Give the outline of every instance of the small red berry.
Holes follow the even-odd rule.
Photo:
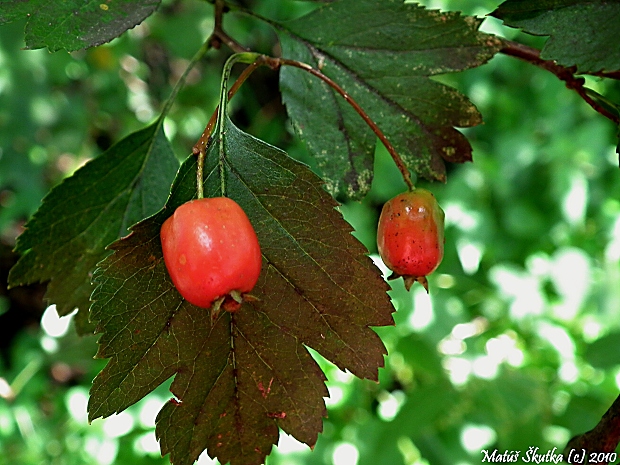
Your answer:
[[[199,307],[212,308],[216,302],[215,317],[221,305],[225,310],[236,311],[239,307],[243,294],[250,292],[257,282],[260,274],[262,261],[260,248],[256,234],[245,212],[235,201],[225,197],[192,200],[178,207],[172,216],[163,223],[160,234],[165,265],[175,287],[186,300]]]
[[[403,276],[408,290],[415,281],[421,282],[428,291],[426,276],[436,270],[442,260],[444,251],[444,213],[431,192],[425,189],[418,188],[398,195],[384,204],[379,220],[377,235],[377,243],[380,256],[387,267],[394,272],[391,278]]]

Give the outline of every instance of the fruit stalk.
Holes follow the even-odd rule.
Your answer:
[[[362,118],[380,140],[389,153],[395,163],[401,174],[405,183],[411,192],[415,187],[412,181],[410,173],[406,165],[394,147],[377,125],[353,98],[338,84],[320,71],[305,63],[293,60],[283,58],[279,58],[278,61],[282,64],[299,68],[322,80],[343,97]]]

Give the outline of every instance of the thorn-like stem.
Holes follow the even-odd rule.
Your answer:
[[[210,40],[213,44],[215,48],[219,48],[220,43],[223,43],[229,47],[234,53],[250,52],[251,50],[245,47],[240,44],[226,33],[223,28],[223,14],[229,7],[224,0],[215,0],[214,7],[215,8],[214,15],[214,28]]]
[[[548,71],[555,75],[566,84],[567,88],[571,89],[577,92],[580,97],[596,111],[615,123],[616,125],[620,125],[620,114],[617,110],[617,105],[615,111],[611,110],[608,105],[602,105],[599,99],[592,96],[592,90],[585,87],[585,78],[576,75],[577,71],[576,67],[567,67],[557,64],[555,61],[542,59],[539,50],[532,47],[508,40],[503,40],[504,46],[500,51],[500,53],[518,58]],[[596,76],[618,78],[612,73],[607,75],[599,73]]]

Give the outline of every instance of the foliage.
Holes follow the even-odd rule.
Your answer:
[[[474,106],[455,90],[429,79],[433,75],[449,73],[480,65],[493,56],[501,44],[491,36],[478,32],[480,21],[454,13],[446,14],[397,1],[378,3],[370,1],[340,1],[300,18],[277,26],[284,57],[298,60],[318,68],[344,87],[384,132],[411,170],[428,179],[445,180],[444,160],[459,163],[471,160],[471,149],[466,138],[452,126],[467,127],[480,124],[481,118]],[[367,194],[371,184],[375,138],[370,129],[360,121],[359,116],[328,86],[302,70],[285,68],[281,74],[282,97],[298,134],[306,143],[311,154],[316,160],[329,191],[338,196],[361,199]],[[373,25],[360,31],[359,24]]]
[[[178,371],[172,390],[178,400],[168,404],[160,414],[157,432],[165,452],[170,452],[174,463],[192,463],[205,448],[224,462],[259,463],[277,440],[277,426],[305,443],[314,444],[324,413],[322,397],[326,394],[322,374],[302,345],[315,348],[339,365],[362,377],[377,379],[376,367],[382,364],[384,346],[369,326],[382,326],[392,323],[384,282],[376,275],[360,244],[350,234],[350,230],[333,209],[334,203],[312,173],[277,150],[241,132],[227,119],[224,124],[226,194],[237,200],[255,224],[265,263],[259,284],[253,292],[259,300],[245,304],[235,316],[225,312],[212,326],[209,312],[184,302],[175,290],[165,270],[159,239],[161,224],[177,206],[192,198],[195,190],[195,161],[192,157],[181,169],[165,209],[136,226],[132,234],[112,246],[116,253],[101,264],[94,279],[98,284],[93,295],[92,317],[102,334],[98,356],[113,359],[94,381],[89,407],[90,419],[122,411]],[[218,162],[219,145],[214,144],[207,156],[205,191],[211,196],[221,195]],[[308,237],[307,221],[311,222],[320,237]]]
[[[0,25],[24,17],[28,18],[25,33],[26,47],[32,49],[47,47],[51,51],[65,50],[73,51],[105,43],[117,37],[128,29],[134,27],[154,12],[161,0],[120,0],[103,2],[72,0],[56,4],[38,0],[25,2],[21,0],[5,0],[2,5],[3,9],[0,13]]]
[[[199,29],[200,15],[210,16],[209,8],[164,4],[161,15],[147,19],[148,33],[138,31],[80,55],[41,58],[60,68],[62,90],[83,81],[104,110],[125,119],[122,132],[101,116],[64,130],[76,135],[96,127],[120,140],[52,190],[16,244],[22,255],[10,278],[14,285],[50,280],[47,296],[63,315],[78,307],[76,326],[85,333],[89,316],[100,334],[98,357],[111,359],[104,369],[98,362],[72,361],[88,383],[99,369],[90,397],[89,419],[124,411],[135,418],[140,399],[153,390],[162,405],[169,386],[175,397],[160,410],[156,430],[163,449],[175,463],[192,463],[204,449],[223,463],[260,463],[278,440],[283,448],[289,435],[316,448],[289,456],[301,463],[326,463],[353,444],[359,452],[359,463],[411,463],[423,457],[431,463],[478,462],[481,450],[495,442],[503,449],[556,446],[599,421],[614,390],[613,323],[618,301],[617,202],[611,194],[620,190],[613,164],[614,130],[544,71],[530,70],[500,57],[477,69],[507,43],[478,31],[480,19],[389,1],[378,11],[371,2],[339,2],[309,7],[285,2],[291,17],[310,11],[303,19],[284,20],[265,5],[226,14],[227,33],[261,51],[273,46],[267,25],[275,26],[285,59],[307,62],[346,90],[393,143],[406,169],[432,179],[449,174],[448,184],[430,186],[447,212],[446,257],[437,277],[430,277],[432,306],[419,288],[407,294],[401,282],[393,282],[394,328],[385,284],[363,253],[375,251],[374,234],[379,205],[407,187],[386,148],[374,149],[375,135],[331,84],[298,68],[280,62],[280,85],[286,109],[309,152],[282,130],[282,116],[265,122],[265,104],[244,89],[275,84],[272,70],[256,71],[227,107],[232,118],[251,123],[242,131],[222,112],[206,152],[205,195],[229,195],[241,204],[256,227],[265,257],[256,302],[246,303],[239,315],[224,314],[212,328],[206,313],[182,301],[164,271],[158,239],[159,226],[179,204],[196,196],[194,155],[182,164],[166,202],[177,163],[171,153],[188,153],[218,101],[218,57],[197,65],[201,85],[182,88],[156,121],[141,130],[138,110],[114,106],[137,92],[131,73],[107,73],[121,64],[144,78],[155,109],[173,71],[157,86],[158,69],[141,66],[135,47],[158,35],[169,51],[188,58],[200,45],[181,47],[166,29],[180,16],[179,24]],[[23,148],[13,142],[0,161],[17,173],[0,180],[19,192],[16,150],[29,150],[27,169],[39,174],[32,160],[54,161],[56,144],[94,155],[94,141],[61,143],[63,116],[31,123],[48,129]],[[17,360],[0,378],[11,380],[37,373],[25,386],[45,386],[45,373],[67,355],[57,347],[42,356],[35,336],[24,336],[14,347],[30,346],[30,360]],[[0,426],[7,437],[24,435],[19,411],[35,409],[28,401],[44,394],[18,389],[12,410],[0,409]],[[72,423],[74,443],[55,432],[53,448],[28,447],[48,457],[81,463],[76,447],[92,433]],[[310,164],[343,204],[339,208],[366,250],[352,236],[319,178],[306,167],[248,132],[281,146]],[[150,425],[106,440],[115,444],[118,463],[125,460],[120,444],[137,443]],[[469,160],[472,144],[477,163],[444,169],[444,148],[459,147],[454,162]],[[360,24],[383,20],[377,40],[357,33]],[[480,123],[480,114],[464,95],[470,95],[485,118],[486,126],[458,133],[454,128]],[[613,85],[602,82],[595,87],[600,97],[618,95]],[[329,418],[325,419],[323,372],[329,380]],[[67,115],[80,114],[83,101],[64,102]],[[26,463],[30,460],[15,444],[7,457]],[[463,439],[474,430],[487,440],[477,445]],[[421,27],[419,35],[405,33],[409,21]],[[90,277],[94,273],[96,286],[89,312]],[[379,379],[378,385],[352,378],[345,369],[362,378]],[[457,77],[436,75],[475,67]],[[279,449],[267,461],[284,463]],[[56,405],[50,409],[59,415],[66,407]],[[576,271],[569,277],[561,271],[569,266]],[[400,90],[415,84],[415,94]],[[381,371],[386,345],[389,355]]]
[[[620,40],[614,32],[614,25],[620,21],[620,5],[614,2],[580,1],[569,0],[557,1],[529,1],[507,0],[492,14],[502,19],[510,26],[519,27],[532,34],[550,36],[542,51],[542,58],[554,60],[565,66],[576,66],[580,73],[594,73],[602,71],[617,71],[620,67],[619,57],[613,53],[608,53],[609,49],[620,46]]]
[[[91,277],[96,264],[106,256],[106,247],[120,236],[126,235],[129,226],[159,210],[163,206],[167,193],[160,188],[172,182],[178,164],[161,126],[164,121],[160,119],[148,127],[127,137],[53,189],[28,225],[26,232],[19,237],[16,249],[22,256],[9,275],[9,280],[16,285],[48,280],[47,297],[55,304],[60,315],[66,315],[78,308],[78,329],[83,333],[87,332]]]

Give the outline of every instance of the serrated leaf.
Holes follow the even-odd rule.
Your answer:
[[[252,294],[259,300],[244,303],[235,315],[223,311],[212,328],[209,311],[186,303],[171,283],[163,261],[159,235],[161,226],[177,207],[195,196],[195,160],[191,157],[180,170],[167,205],[161,212],[135,226],[131,235],[113,244],[114,254],[105,259],[96,273],[91,316],[101,334],[98,357],[111,359],[94,381],[89,404],[89,418],[105,417],[128,407],[175,373],[171,390],[175,397],[158,413],[156,433],[164,453],[170,453],[173,464],[191,464],[203,450],[223,463],[250,465],[263,463],[278,438],[278,426],[304,443],[314,445],[325,414],[323,397],[327,396],[323,374],[304,346],[314,348],[338,366],[364,378],[377,379],[377,369],[383,364],[384,346],[370,326],[392,325],[391,308],[386,285],[359,242],[351,234],[351,229],[335,209],[337,203],[323,190],[321,181],[307,167],[289,158],[285,153],[240,131],[226,118],[221,160],[218,141],[207,152],[205,196],[220,196],[224,176],[225,194],[238,202],[247,213],[258,235],[263,257],[261,276]]]
[[[503,20],[509,26],[520,28],[531,34],[550,36],[542,49],[541,58],[555,61],[566,67],[576,66],[579,73],[593,73],[603,71],[620,71],[620,37],[617,33],[617,27],[620,22],[620,5],[617,1],[595,0],[508,0],[501,4],[491,15]]]
[[[26,46],[30,49],[47,47],[51,52],[62,49],[73,51],[102,44],[117,37],[127,30],[136,26],[155,11],[161,0],[66,0],[58,2],[43,0],[5,0],[0,3],[0,25],[19,19],[28,17],[25,33]]]
[[[453,127],[469,127],[481,123],[481,117],[473,104],[455,90],[428,78],[436,75],[459,71],[483,64],[499,50],[500,42],[492,36],[478,32],[480,20],[455,13],[445,13],[397,0],[342,0],[321,7],[301,18],[276,25],[284,57],[309,64],[331,78],[355,99],[386,135],[411,170],[428,179],[445,180],[445,160],[458,163],[471,160],[471,148],[465,137]],[[337,196],[360,199],[371,187],[375,137],[362,120],[338,94],[322,81],[302,70],[283,66],[280,79],[283,99],[294,126],[316,160],[330,191]]]
[[[171,184],[179,165],[165,136],[160,119],[150,126],[130,135],[84,166],[51,190],[38,210],[26,225],[25,232],[17,239],[16,250],[22,255],[9,274],[9,284],[13,286],[49,281],[46,297],[55,304],[59,315],[65,315],[78,308],[78,330],[83,333],[87,329],[89,298],[92,291],[91,277],[97,263],[107,255],[106,246],[127,233],[127,227],[158,211],[165,202]]]

